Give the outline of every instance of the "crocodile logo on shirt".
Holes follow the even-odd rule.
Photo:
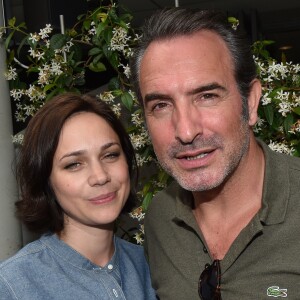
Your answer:
[[[274,298],[281,297],[287,297],[287,289],[280,289],[279,286],[272,286],[267,289],[267,296],[272,297],[276,297]]]

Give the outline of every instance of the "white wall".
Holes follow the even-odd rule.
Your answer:
[[[0,261],[14,254],[21,246],[21,227],[14,215],[14,203],[17,199],[18,195],[17,191],[17,187],[13,171],[14,165],[15,153],[11,138],[13,132],[12,123],[12,118],[8,84],[3,75],[5,71],[5,62],[6,56],[4,46],[0,43]],[[3,26],[3,10],[2,3],[0,0],[0,26]]]

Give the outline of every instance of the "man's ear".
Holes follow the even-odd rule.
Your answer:
[[[248,122],[250,126],[252,126],[256,123],[258,116],[257,112],[260,101],[261,96],[262,94],[262,90],[260,81],[258,79],[254,79],[251,84],[251,88],[250,93],[248,99],[249,120]]]

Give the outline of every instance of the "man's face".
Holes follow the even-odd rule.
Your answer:
[[[216,34],[210,31],[201,31],[189,36],[183,36],[151,43],[147,49],[141,62],[140,75],[140,86],[144,104],[146,120],[148,128],[158,160],[166,171],[172,175],[185,189],[193,191],[201,191],[213,189],[223,183],[226,178],[236,169],[241,159],[247,152],[249,143],[250,125],[255,122],[251,116],[249,121],[242,119],[242,100],[234,76],[233,64],[228,50],[222,39]]]

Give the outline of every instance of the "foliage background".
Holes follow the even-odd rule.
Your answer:
[[[0,35],[7,51],[7,70],[5,74],[6,78],[9,82],[11,99],[15,109],[15,119],[25,127],[31,116],[47,101],[57,94],[69,91],[80,93],[92,92],[87,88],[87,74],[94,74],[96,78],[103,74],[109,78],[104,82],[98,81],[99,87],[107,83],[105,90],[97,96],[110,104],[116,114],[121,117],[125,124],[137,153],[137,159],[142,175],[140,179],[138,189],[141,205],[131,212],[131,216],[138,221],[138,228],[131,233],[124,231],[128,238],[138,243],[143,243],[143,219],[148,206],[154,194],[168,184],[172,180],[160,167],[157,163],[149,137],[144,125],[143,115],[130,83],[130,72],[128,64],[134,47],[140,36],[135,29],[131,27],[132,15],[117,7],[112,0],[110,5],[102,5],[79,16],[76,24],[64,32],[55,32],[50,24],[46,24],[39,32],[28,32],[24,23],[18,24],[15,18],[9,20],[8,27],[0,27]],[[276,61],[266,49],[273,41],[257,41],[252,46],[253,53],[257,67],[259,77],[263,86],[263,95],[259,109],[259,119],[254,129],[256,135],[263,140],[274,150],[291,155],[300,156],[300,65],[285,61],[284,55],[281,62]],[[17,135],[13,137],[15,143],[22,143],[22,135]],[[238,20],[230,18],[233,27],[238,26]],[[15,35],[22,36],[21,42],[15,43]]]

